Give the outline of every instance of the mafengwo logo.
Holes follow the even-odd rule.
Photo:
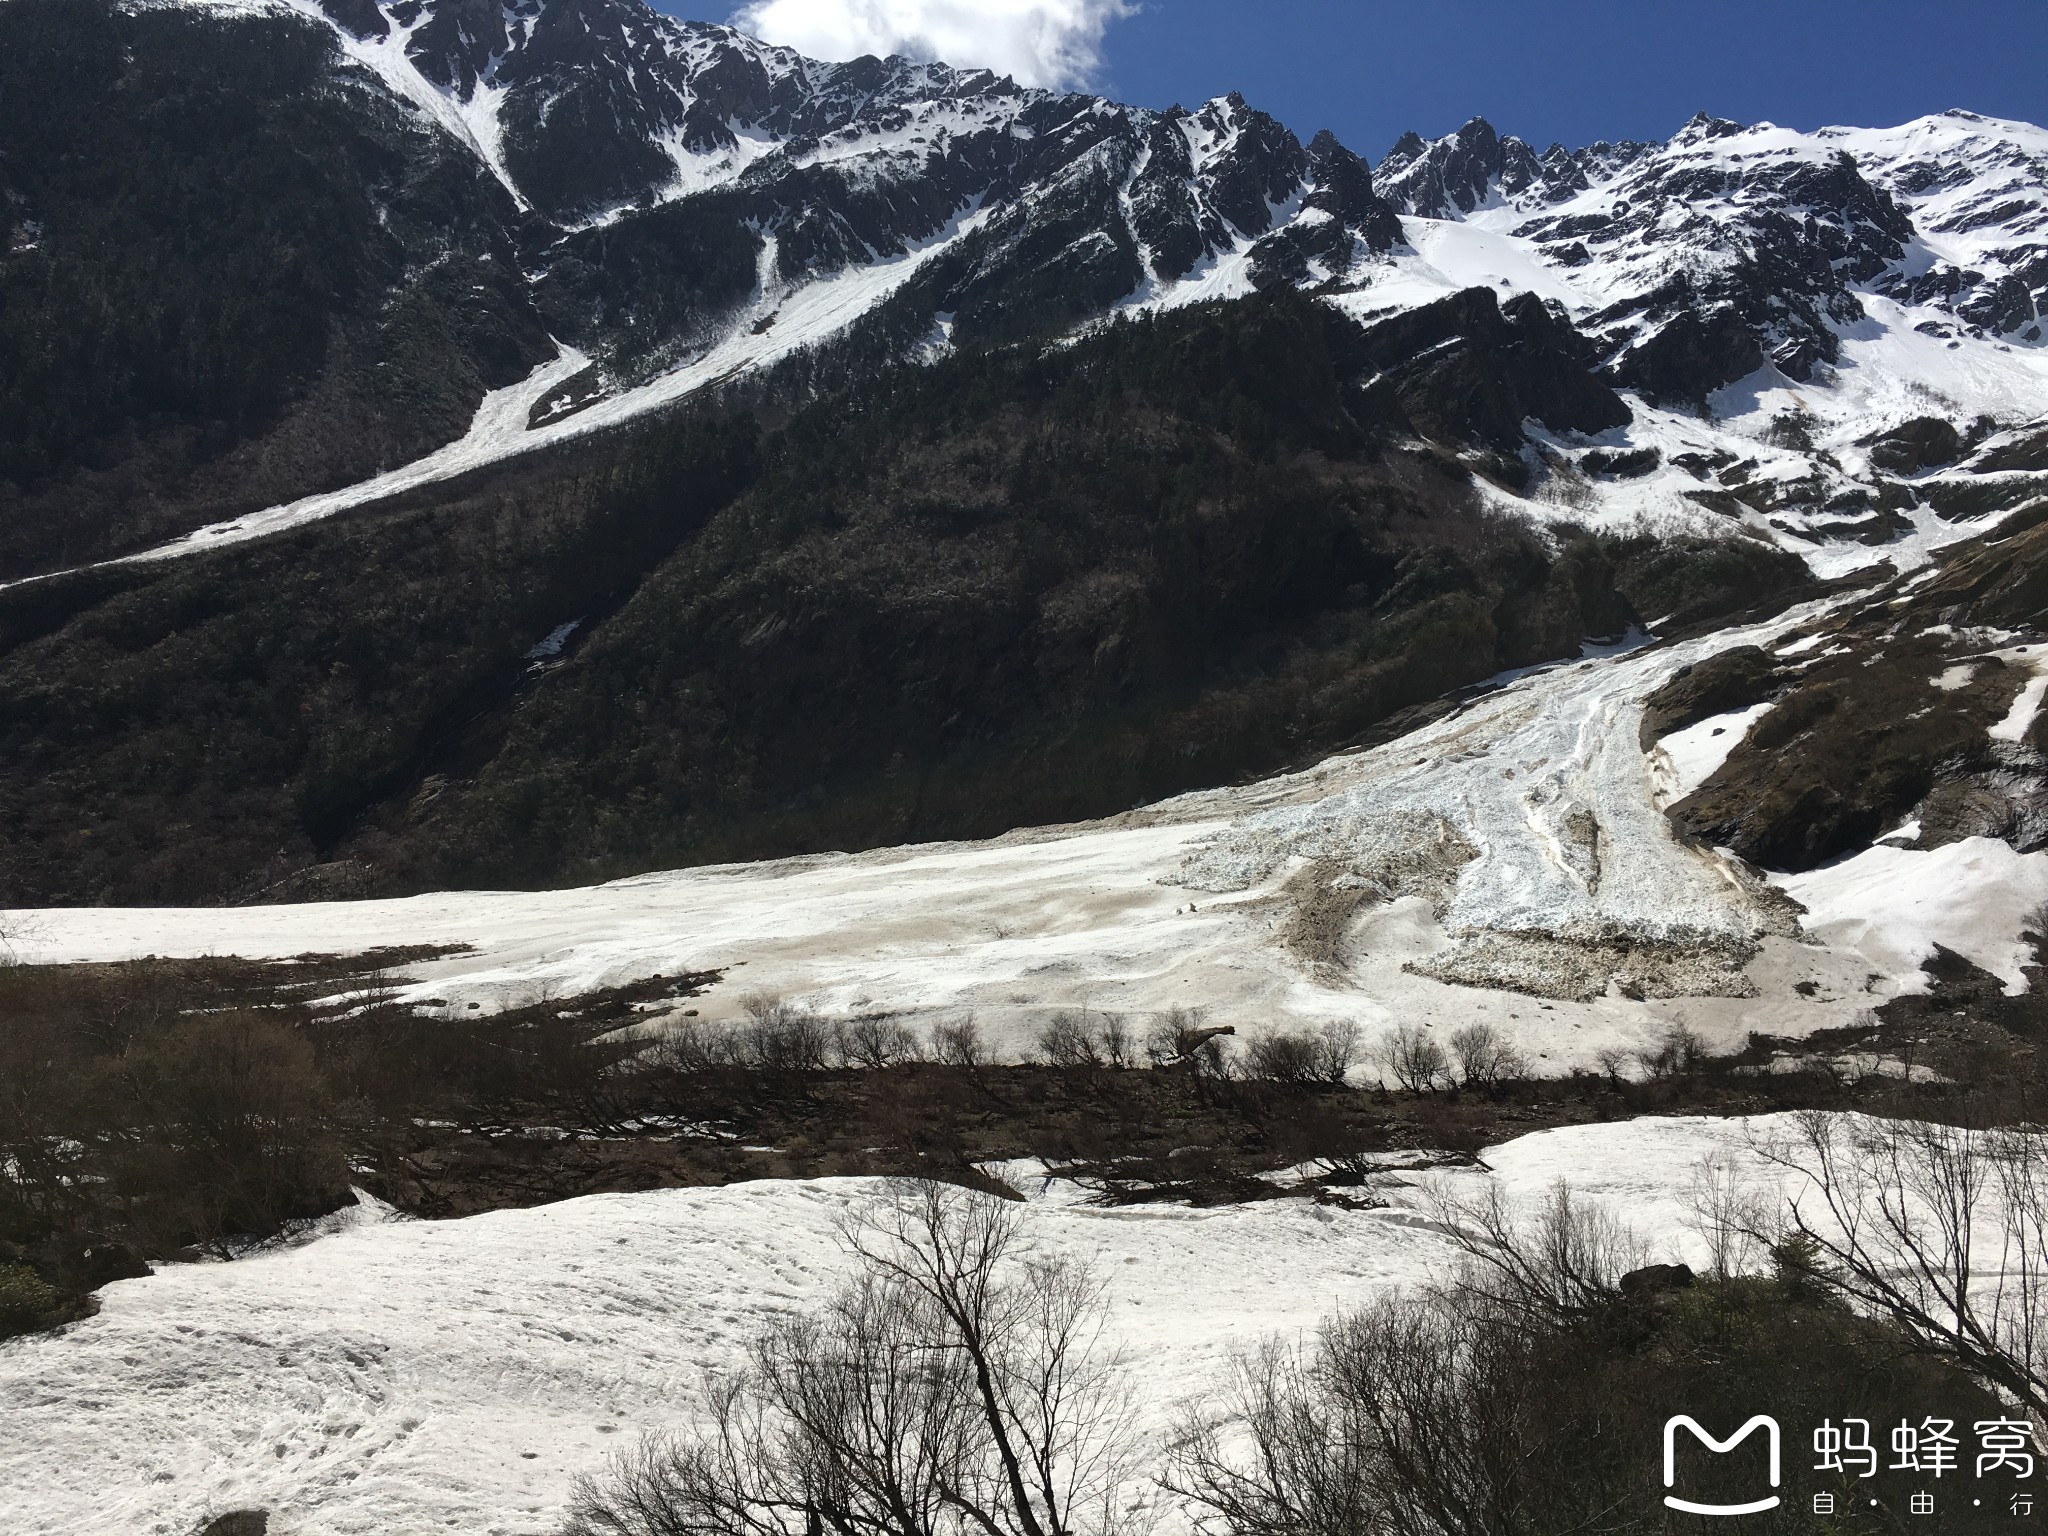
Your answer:
[[[1683,1427],[1710,1452],[1725,1455],[1761,1428],[1767,1437],[1769,1486],[1775,1490],[1781,1484],[1781,1434],[1779,1425],[1771,1416],[1756,1414],[1725,1440],[1717,1440],[1689,1415],[1675,1415],[1666,1422],[1663,1433],[1663,1478],[1667,1490],[1677,1485],[1676,1433]],[[1773,1510],[1781,1502],[1777,1493],[1739,1504],[1708,1504],[1686,1500],[1667,1493],[1663,1502],[1672,1509],[1706,1516],[1737,1516]]]

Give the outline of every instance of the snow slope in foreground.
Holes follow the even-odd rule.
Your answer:
[[[691,1004],[711,1019],[736,1016],[750,993],[773,993],[837,1015],[884,1011],[927,1021],[972,1009],[997,1048],[1023,1052],[1050,1011],[1077,1007],[1121,1010],[1141,1024],[1172,1006],[1199,1008],[1244,1032],[1334,1018],[1356,1020],[1371,1035],[1399,1021],[1449,1029],[1481,1019],[1499,1024],[1548,1072],[1594,1063],[1603,1047],[1639,1047],[1680,1018],[1717,1046],[1736,1047],[1752,1029],[1786,1037],[1846,1024],[1891,993],[1922,987],[1919,969],[1937,939],[2010,979],[2022,915],[2048,893],[2048,853],[1997,858],[1974,842],[1928,854],[1887,849],[1882,880],[1831,870],[1792,885],[1823,926],[1799,933],[1790,907],[1723,857],[1678,843],[1662,813],[1675,766],[1638,745],[1642,700],[1677,668],[1729,645],[1773,642],[1812,614],[1800,609],[1770,624],[1555,668],[1519,679],[1440,722],[1388,744],[1258,784],[1191,795],[1102,823],[1024,832],[994,840],[652,874],[593,888],[524,893],[439,893],[401,900],[226,909],[57,909],[0,915],[0,932],[23,959],[52,963],[228,953],[257,957],[431,943],[468,948],[410,969],[409,999],[461,1011],[715,967],[724,979]],[[1618,952],[1643,939],[1675,957],[1665,988],[1631,985]],[[1319,904],[1336,902],[1335,940],[1322,950],[1302,940]],[[1589,996],[1557,984],[1575,965],[1595,978]],[[1478,978],[1523,985],[1522,992],[1460,984]]]
[[[275,1536],[444,1531],[513,1536],[553,1530],[573,1480],[643,1431],[686,1425],[707,1370],[729,1369],[764,1321],[819,1299],[843,1271],[833,1223],[878,1188],[873,1180],[822,1180],[593,1197],[439,1223],[367,1219],[304,1246],[224,1264],[184,1265],[105,1289],[103,1312],[56,1335],[0,1344],[0,1401],[8,1406],[0,1448],[0,1524],[22,1536],[188,1534],[212,1514],[239,1507],[269,1507]],[[1148,1432],[1157,1433],[1177,1399],[1214,1390],[1232,1349],[1271,1333],[1298,1334],[1332,1309],[1429,1276],[1451,1261],[1450,1244],[1413,1210],[1352,1212],[1288,1200],[1221,1209],[1092,1207],[1048,1197],[1026,1207],[1032,1240],[1092,1260],[1107,1281],[1113,1336],[1130,1350]],[[1517,1196],[1536,1195],[1558,1177],[1616,1207],[1657,1250],[1700,1261],[1680,1203],[1694,1167],[1716,1151],[1741,1158],[1772,1122],[1661,1119],[1538,1133],[1485,1153],[1493,1169],[1446,1176],[1476,1188],[1491,1175]]]

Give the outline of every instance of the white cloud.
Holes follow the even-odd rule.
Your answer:
[[[732,24],[755,36],[824,60],[847,60],[866,54],[940,60],[959,67],[987,67],[1032,87],[1073,88],[1090,82],[1102,67],[1101,42],[1108,23],[1137,9],[1132,0],[752,0],[735,14]]]

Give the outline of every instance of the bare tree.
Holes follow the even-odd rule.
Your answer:
[[[1491,1024],[1475,1023],[1454,1031],[1450,1038],[1451,1051],[1455,1059],[1461,1088],[1495,1094],[1508,1084],[1525,1076],[1529,1070],[1526,1057]]]
[[[1640,1502],[1645,1470],[1630,1457],[1589,1450],[1589,1442],[1623,1442],[1611,1432],[1616,1404],[1597,1381],[1596,1353],[1572,1341],[1579,1302],[1592,1291],[1614,1297],[1608,1272],[1617,1254],[1605,1219],[1560,1190],[1525,1223],[1498,1202],[1467,1212],[1468,1273],[1458,1285],[1392,1294],[1330,1320],[1301,1349],[1272,1345],[1240,1358],[1220,1411],[1196,1409],[1182,1420],[1165,1482],[1192,1505],[1204,1528],[1240,1536],[1503,1536],[1640,1529],[1618,1513]]]
[[[977,1021],[971,1014],[957,1022],[934,1025],[932,1032],[932,1056],[935,1061],[947,1065],[977,1070],[990,1062],[990,1055]]]
[[[1769,1246],[1758,1237],[1772,1221],[1772,1202],[1752,1177],[1748,1177],[1733,1155],[1715,1152],[1695,1166],[1688,1198],[1689,1212],[1683,1223],[1700,1237],[1707,1249],[1709,1273],[1722,1280],[1755,1269]]]
[[[1430,1191],[1433,1210],[1466,1260],[1459,1287],[1486,1299],[1503,1313],[1549,1324],[1568,1322],[1603,1310],[1621,1294],[1621,1276],[1647,1261],[1641,1240],[1605,1208],[1576,1198],[1568,1184],[1559,1180],[1532,1206],[1517,1205],[1493,1182],[1479,1198],[1461,1198],[1440,1185]]]
[[[1411,1092],[1427,1092],[1448,1078],[1449,1059],[1441,1044],[1424,1028],[1407,1024],[1392,1031],[1382,1042],[1379,1053],[1380,1059],[1402,1087]]]
[[[568,1529],[572,1536],[908,1536],[1093,1536],[1123,1529],[1133,1483],[1123,1363],[1102,1341],[1103,1308],[1094,1278],[1072,1260],[1035,1258],[1022,1247],[1014,1204],[945,1184],[906,1184],[843,1229],[862,1272],[818,1314],[776,1324],[753,1346],[749,1371],[713,1391],[706,1428],[693,1436],[650,1439],[578,1488]]]
[[[1136,1065],[1138,1048],[1127,1021],[1121,1014],[1105,1013],[1101,1017],[1101,1023],[1098,1035],[1103,1056],[1109,1065],[1119,1068],[1128,1068]]]
[[[921,1054],[920,1043],[915,1033],[893,1018],[869,1016],[843,1022],[834,1028],[834,1043],[837,1056],[842,1066],[880,1069],[903,1062],[916,1061]]]
[[[1104,1056],[1095,1032],[1083,1013],[1063,1010],[1052,1015],[1038,1033],[1037,1043],[1039,1053],[1051,1066],[1069,1068],[1103,1065]]]
[[[1689,1073],[1697,1069],[1706,1057],[1705,1042],[1682,1022],[1674,1022],[1653,1046],[1634,1051],[1634,1059],[1649,1080],[1663,1080]]]
[[[24,964],[24,956],[36,940],[41,936],[38,924],[24,913],[17,913],[9,915],[0,915],[0,967],[11,967]]]
[[[1632,1057],[1630,1052],[1619,1046],[1605,1046],[1596,1051],[1595,1059],[1602,1073],[1616,1090],[1624,1088],[1632,1081],[1628,1070]]]
[[[1332,1086],[1342,1086],[1359,1054],[1359,1030],[1356,1024],[1347,1020],[1332,1020],[1324,1023],[1317,1032],[1315,1039],[1314,1066],[1317,1080]]]
[[[1808,1112],[1797,1116],[1792,1136],[1758,1146],[1766,1160],[1801,1177],[1790,1198],[1777,1249],[1854,1303],[1890,1318],[1923,1343],[2024,1404],[2038,1417],[2048,1416],[2048,1129],[2030,1125],[1986,1128]]]

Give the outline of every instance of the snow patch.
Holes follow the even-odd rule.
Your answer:
[[[1732,751],[1745,738],[1751,726],[1774,706],[1769,701],[1709,718],[1659,739],[1656,748],[1659,798],[1662,804],[1670,804],[1691,794],[1723,765]]]
[[[1856,950],[1879,972],[1903,979],[1902,992],[1926,992],[1927,982],[1920,969],[1940,944],[2001,979],[2008,996],[2029,989],[2022,967],[2032,963],[2032,948],[2019,937],[2034,910],[2048,900],[2048,853],[2018,854],[2006,842],[1979,837],[1922,852],[1882,845],[1805,874],[1772,877],[1773,881],[1807,909],[1806,931],[1826,944]]]
[[[2023,687],[2004,717],[1988,729],[1992,740],[2015,744],[2022,742],[2036,719],[2048,688],[2048,672],[2036,670]]]

